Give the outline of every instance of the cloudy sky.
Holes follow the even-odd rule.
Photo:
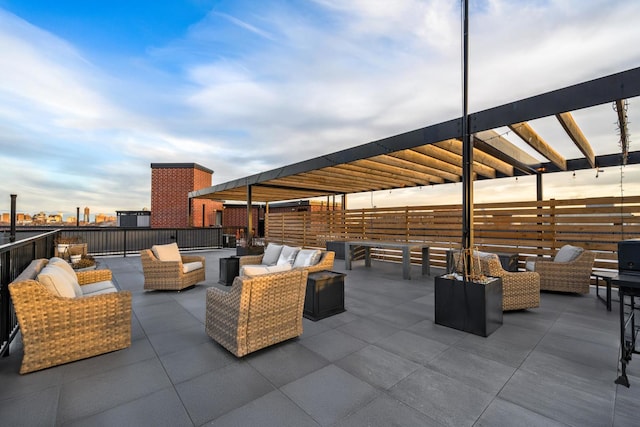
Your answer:
[[[89,206],[92,213],[150,208],[150,163],[195,162],[214,170],[213,185],[461,116],[461,2],[452,0],[260,0],[112,0],[108,1],[58,0],[0,0],[0,163],[2,167],[0,213],[9,211],[10,194],[18,194],[18,212],[75,213],[75,206]],[[640,66],[640,0],[470,0],[470,112]],[[545,197],[559,198],[619,194],[622,176],[625,194],[640,194],[633,186],[640,178],[635,168],[607,170],[596,178],[596,171],[578,171],[576,178],[566,173],[545,183]],[[404,192],[369,193],[350,198],[350,206],[429,204],[450,198],[458,203],[459,184]],[[599,155],[609,153],[617,147],[615,116],[610,105],[574,116]],[[520,199],[535,198],[535,186],[523,179],[494,182],[490,191],[483,182],[477,184],[477,202],[516,193]],[[570,159],[579,155],[572,146],[556,125],[532,122],[545,131],[544,137]],[[628,104],[632,145],[640,131],[640,101]]]

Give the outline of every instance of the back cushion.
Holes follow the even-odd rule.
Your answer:
[[[301,248],[297,247],[291,247],[284,245],[278,259],[276,265],[281,265],[286,264],[293,265],[296,256],[298,252]]]
[[[82,295],[82,291],[77,282],[74,283],[66,272],[62,269],[53,265],[48,265],[37,275],[37,280],[47,288],[53,295],[69,298],[73,298]]]
[[[568,262],[572,261],[578,257],[582,253],[584,249],[583,248],[570,245],[564,245],[558,252],[554,258],[554,262]]]
[[[152,246],[152,251],[157,258],[161,261],[176,261],[181,262],[181,258],[178,246],[175,242],[170,244],[160,245],[156,245]]]
[[[61,269],[70,276],[71,280],[77,283],[78,282],[76,273],[68,262],[58,257],[54,257],[49,260],[49,266],[54,266]]]
[[[293,265],[294,268],[299,267],[305,267],[312,266],[318,263],[320,259],[322,254],[320,250],[307,249],[303,249],[298,252],[296,256],[295,261]]]
[[[262,264],[267,265],[275,265],[277,262],[281,253],[283,247],[284,246],[272,243],[269,243],[266,248],[262,260]]]

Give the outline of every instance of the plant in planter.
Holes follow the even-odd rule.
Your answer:
[[[462,250],[458,255],[453,272],[435,278],[435,323],[445,326],[486,337],[496,330],[502,323],[502,278],[488,277],[482,274],[482,265],[479,253],[475,250],[473,255],[467,257]],[[467,265],[467,258],[470,265]]]
[[[60,235],[56,237],[55,242],[58,255],[62,255],[68,252],[71,245],[80,243],[80,238],[76,236],[62,236]]]
[[[76,270],[87,269],[96,267],[96,261],[92,256],[88,255],[81,255],[81,258],[76,262],[72,264],[72,268]]]

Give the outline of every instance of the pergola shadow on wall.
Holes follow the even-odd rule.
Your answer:
[[[536,175],[538,201],[542,200],[544,175],[548,173],[634,164],[640,163],[640,151],[629,151],[626,105],[629,99],[640,96],[640,67],[621,72],[467,115],[473,150],[472,179],[477,180]],[[336,196],[342,197],[342,206],[346,209],[346,195],[357,193],[463,182],[463,119],[461,117],[343,150],[188,193],[189,197],[219,200],[247,201],[248,210],[253,202],[269,202]],[[592,146],[574,118],[575,111],[599,107],[610,103],[615,107],[610,109],[613,137],[619,141],[618,150],[596,155]],[[547,118],[555,119],[582,155],[568,159],[533,128],[530,121]],[[540,161],[504,137],[497,129],[506,127],[515,134],[544,160]]]

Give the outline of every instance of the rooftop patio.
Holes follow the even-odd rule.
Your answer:
[[[614,302],[611,313],[595,296],[595,290],[586,296],[542,293],[540,309],[504,313],[504,324],[487,339],[434,324],[433,277],[440,272],[433,268],[431,277],[420,276],[419,266],[413,266],[413,280],[401,280],[401,264],[375,261],[369,270],[362,261],[354,262],[353,269],[345,272],[344,263],[337,259],[333,270],[348,273],[345,282],[345,312],[316,322],[305,319],[303,336],[237,359],[205,335],[205,290],[218,285],[218,258],[235,254],[231,249],[204,251],[207,262],[207,281],[186,292],[144,292],[140,257],[100,258],[100,267],[112,269],[118,287],[133,291],[132,346],[127,349],[25,375],[18,374],[22,354],[19,338],[12,344],[10,357],[0,360],[0,411],[2,425],[26,425],[247,426],[334,426],[518,425],[625,426],[637,423],[637,403],[640,398],[640,365],[631,361],[628,372],[631,388],[615,384],[619,354],[618,305]]]

